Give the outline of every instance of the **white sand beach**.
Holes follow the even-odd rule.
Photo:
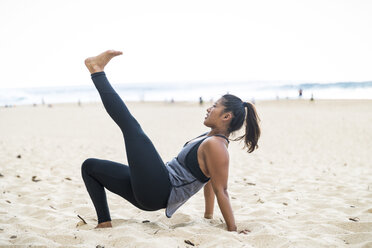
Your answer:
[[[261,120],[262,133],[258,150],[250,154],[242,149],[243,143],[231,142],[229,147],[230,157],[229,193],[238,229],[249,229],[250,233],[245,235],[227,231],[220,211],[216,202],[214,218],[209,220],[203,218],[204,200],[202,191],[193,197],[168,220],[163,211],[145,212],[137,209],[121,197],[108,192],[108,201],[114,228],[94,229],[97,223],[95,211],[81,176],[81,165],[84,160],[91,157],[111,160],[127,164],[123,138],[119,129],[106,113],[101,103],[65,104],[56,104],[52,107],[42,106],[19,106],[0,109],[0,247],[134,247],[194,247],[236,247],[372,247],[372,101],[354,100],[281,100],[256,102],[256,107]],[[128,103],[129,108],[153,142],[165,162],[177,155],[184,143],[208,130],[203,124],[207,103],[202,107],[195,103],[139,103]],[[77,226],[79,220],[78,215],[85,219],[88,224]]]

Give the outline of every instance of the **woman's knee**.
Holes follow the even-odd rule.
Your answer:
[[[82,173],[84,172],[88,172],[87,173],[92,170],[93,167],[96,161],[96,159],[90,158],[86,159],[82,164],[81,169]]]

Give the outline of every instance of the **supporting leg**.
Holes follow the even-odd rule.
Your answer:
[[[89,194],[96,210],[99,224],[111,221],[106,195],[104,188],[105,188],[112,192],[121,196],[138,208],[144,210],[148,210],[141,206],[135,198],[133,192],[131,183],[129,167],[125,165],[105,160],[93,159],[86,159],[82,165],[82,176]]]

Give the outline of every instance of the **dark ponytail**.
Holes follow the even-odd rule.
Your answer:
[[[228,131],[231,133],[240,129],[243,126],[245,118],[245,134],[232,140],[237,141],[244,139],[245,147],[247,147],[249,153],[253,152],[254,150],[258,148],[258,140],[261,133],[259,123],[260,120],[258,116],[254,105],[248,102],[244,102],[239,98],[231,94],[227,94],[222,96],[223,100],[222,103],[225,108],[224,112],[232,112],[233,116],[229,126]]]

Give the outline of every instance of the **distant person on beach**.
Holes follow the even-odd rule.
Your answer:
[[[201,107],[204,103],[203,98],[201,97],[199,97],[199,104]]]
[[[300,87],[299,92],[299,98],[301,98],[303,93],[303,91]]]
[[[184,204],[190,197],[204,187],[205,207],[204,218],[213,219],[213,213],[215,196],[227,226],[227,231],[237,231],[234,217],[227,190],[229,163],[228,143],[230,135],[241,128],[245,122],[245,134],[232,141],[243,139],[249,153],[255,151],[260,135],[259,119],[253,105],[233,95],[226,94],[208,108],[204,123],[211,130],[186,143],[177,157],[165,164],[138,122],[131,114],[126,105],[110,84],[104,72],[105,65],[114,57],[122,54],[122,52],[110,50],[96,56],[86,59],[85,63],[91,75],[93,82],[99,93],[104,106],[107,112],[120,128],[124,136],[127,158],[129,166],[111,161],[89,158],[82,165],[82,176],[95,208],[98,218],[98,224],[96,228],[112,227],[108,205],[104,188],[123,197],[137,208],[146,211],[155,211],[164,208],[166,216],[170,218],[180,206]],[[242,230],[238,233],[248,233],[248,230]]]

